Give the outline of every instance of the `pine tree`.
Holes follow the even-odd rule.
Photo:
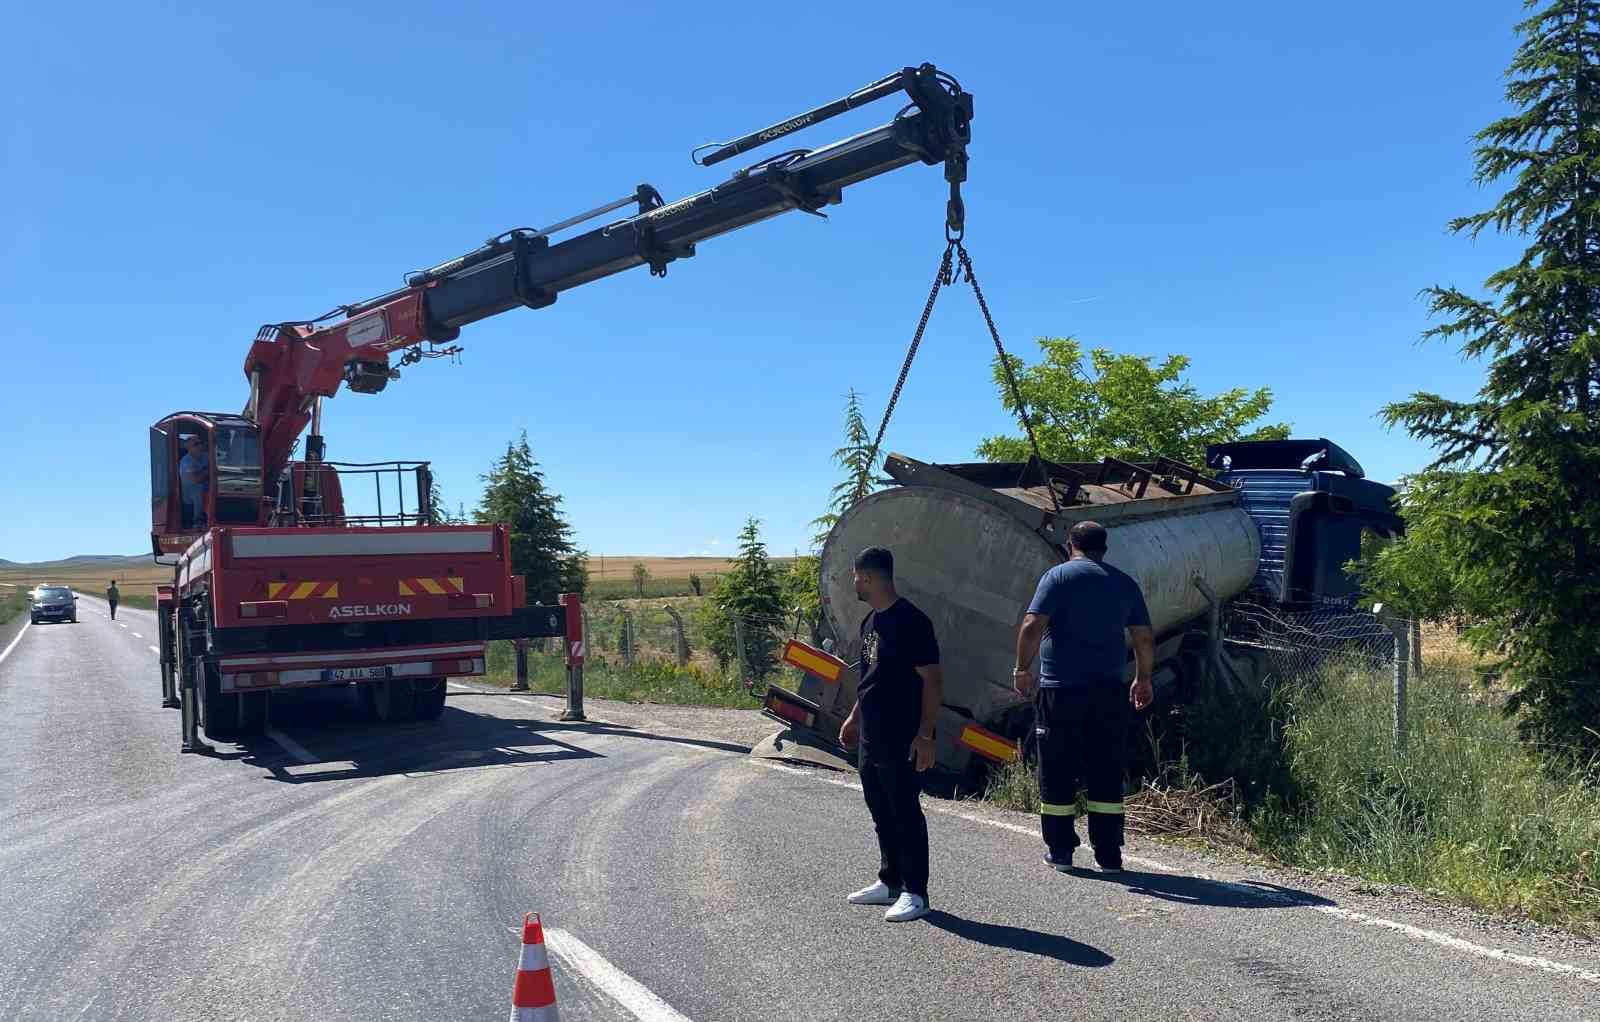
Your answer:
[[[483,478],[487,486],[475,519],[480,523],[505,523],[510,530],[513,573],[526,576],[528,600],[552,604],[560,592],[582,592],[588,579],[583,560],[573,545],[570,527],[560,511],[560,497],[546,488],[543,475],[532,455],[525,430],[519,441],[509,444],[505,454]]]
[[[848,508],[877,487],[877,471],[882,459],[875,456],[872,447],[873,436],[869,431],[862,414],[859,394],[852,389],[848,392],[845,419],[845,444],[833,452],[833,461],[846,472],[844,479],[832,488],[829,510],[810,523],[818,529],[813,541],[820,549],[829,532]]]
[[[429,493],[429,505],[426,525],[441,525],[450,523],[449,511],[446,509],[442,492],[436,479],[430,478]]]
[[[746,663],[756,677],[763,677],[776,667],[777,638],[776,627],[782,623],[785,614],[783,576],[772,564],[759,532],[760,522],[750,517],[739,535],[739,555],[730,571],[718,581],[701,619],[708,646],[724,666],[733,661],[737,650],[734,622],[739,619],[744,623]]]
[[[1442,562],[1460,611],[1473,622],[1465,634],[1480,650],[1498,653],[1516,690],[1510,704],[1527,737],[1600,750],[1600,686],[1593,668],[1600,644],[1600,400],[1600,0],[1555,0],[1517,26],[1523,40],[1509,68],[1506,98],[1520,111],[1495,121],[1477,135],[1476,176],[1481,185],[1513,176],[1510,187],[1490,210],[1452,220],[1450,230],[1473,237],[1487,228],[1531,239],[1520,260],[1487,278],[1488,299],[1443,286],[1428,289],[1432,311],[1446,319],[1424,336],[1457,341],[1465,355],[1488,358],[1487,379],[1474,400],[1460,401],[1425,392],[1385,408],[1385,419],[1435,446],[1437,458],[1407,489],[1408,537],[1380,553],[1366,573],[1375,590],[1405,593],[1406,571],[1421,550]]]

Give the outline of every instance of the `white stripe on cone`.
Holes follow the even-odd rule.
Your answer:
[[[521,950],[521,957],[519,967],[519,971],[537,971],[549,968],[548,955],[545,945],[541,944],[523,944]]]
[[[518,969],[513,991],[510,1022],[560,1022],[556,1005],[553,979],[544,942],[542,926],[537,914],[529,913],[525,915]]]

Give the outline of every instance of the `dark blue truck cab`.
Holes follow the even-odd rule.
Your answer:
[[[1395,488],[1366,478],[1361,465],[1347,452],[1326,438],[1224,443],[1207,447],[1206,464],[1215,478],[1242,491],[1242,508],[1257,523],[1261,539],[1261,559],[1253,588],[1259,597],[1288,606],[1336,603],[1352,604],[1358,596],[1357,586],[1344,567],[1360,556],[1363,537],[1369,533],[1385,539],[1400,536],[1405,528],[1394,504]]]

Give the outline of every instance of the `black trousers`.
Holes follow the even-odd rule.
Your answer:
[[[1085,790],[1090,841],[1099,859],[1119,862],[1123,836],[1123,777],[1131,709],[1126,685],[1116,678],[1098,684],[1040,689],[1036,707],[1042,838],[1054,857],[1066,858],[1080,842],[1074,825],[1078,791]]]
[[[920,777],[908,757],[900,756],[889,762],[874,762],[862,755],[860,773],[865,799],[875,827],[880,851],[879,879],[889,887],[926,897],[928,892],[929,856],[927,825],[920,803]]]

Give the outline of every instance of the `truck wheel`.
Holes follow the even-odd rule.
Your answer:
[[[269,692],[223,693],[221,689],[220,673],[213,665],[203,664],[197,669],[204,670],[201,702],[203,726],[208,736],[217,740],[232,740],[239,736],[259,734],[265,729]]]
[[[196,661],[193,669],[202,673],[196,686],[200,701],[201,726],[212,740],[231,741],[238,733],[238,696],[221,692],[220,674],[214,667],[202,661]]]
[[[446,678],[441,677],[421,679],[414,682],[413,705],[416,719],[426,721],[434,721],[439,719],[445,706],[446,686]]]
[[[360,686],[360,697],[369,717],[380,722],[391,723],[405,722],[415,719],[415,704],[413,683],[411,679],[401,678],[366,683]]]

